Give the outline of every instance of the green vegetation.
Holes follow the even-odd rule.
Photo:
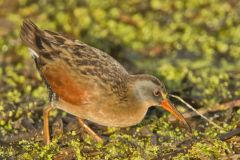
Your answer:
[[[0,147],[0,158],[31,159],[38,157],[40,159],[70,159],[74,157],[78,159],[131,159],[135,160],[144,159],[228,159],[240,153],[239,136],[226,141],[219,140],[218,136],[237,127],[240,122],[240,110],[219,111],[207,114],[213,121],[225,129],[219,130],[214,128],[198,117],[188,119],[193,129],[193,136],[189,135],[187,131],[177,123],[168,122],[168,114],[159,109],[152,109],[143,121],[136,126],[123,129],[109,128],[102,128],[96,125],[92,125],[96,131],[107,139],[105,145],[97,144],[81,130],[71,116],[59,110],[51,113],[51,126],[54,139],[49,146],[44,146],[41,135],[42,123],[42,108],[47,102],[47,91],[36,70],[26,47],[22,43],[19,37],[20,26],[24,18],[29,18],[42,28],[64,33],[107,52],[120,61],[132,73],[148,73],[153,74],[160,78],[166,85],[167,90],[171,93],[177,94],[197,108],[211,109],[222,103],[229,102],[240,98],[240,12],[240,2],[235,0],[209,0],[191,1],[177,0],[173,1],[165,0],[134,0],[122,1],[106,0],[102,1],[90,0],[86,1],[82,0],[45,1],[17,0],[6,1],[0,0]],[[63,120],[63,133],[57,133],[55,125],[60,116]],[[188,109],[174,101],[181,112],[187,112]]]

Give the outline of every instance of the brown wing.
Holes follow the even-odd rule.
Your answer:
[[[81,78],[81,80],[85,82],[81,83],[78,83],[77,79],[74,79],[75,75],[72,75],[72,72],[63,62],[59,61],[60,62],[56,62],[49,64],[48,64],[42,68],[41,67],[41,71],[47,81],[50,85],[52,90],[60,97],[67,102],[78,105],[88,103],[88,100],[91,93],[91,89],[88,86],[84,85],[86,82],[86,78]]]
[[[22,29],[21,37],[26,44],[31,48],[38,54],[37,61],[39,68],[43,75],[50,85],[52,89],[57,95],[75,103],[79,103],[84,100],[80,99],[82,98],[77,99],[78,95],[87,95],[87,93],[82,93],[81,89],[82,83],[79,77],[87,77],[93,80],[87,84],[89,86],[98,85],[98,87],[102,89],[109,94],[113,94],[122,99],[124,99],[127,91],[127,84],[128,74],[126,70],[115,60],[107,54],[95,48],[89,46],[81,42],[70,39],[57,33],[52,32],[48,31],[42,31],[37,28],[31,21],[24,21]],[[60,65],[56,68],[56,61],[58,65]],[[69,77],[67,78],[60,78],[62,77]],[[69,83],[62,83],[67,81]]]

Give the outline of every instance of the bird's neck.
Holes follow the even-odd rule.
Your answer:
[[[135,102],[138,106],[146,107],[150,107],[149,98],[145,93],[144,95],[145,89],[145,85],[146,87],[149,82],[150,81],[145,80],[145,77],[148,75],[132,75],[129,77],[128,84],[128,96],[131,100],[131,102]]]

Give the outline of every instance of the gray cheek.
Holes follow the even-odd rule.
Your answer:
[[[160,105],[160,104],[162,100],[160,97],[155,96],[154,95],[153,100],[155,104],[156,105]]]

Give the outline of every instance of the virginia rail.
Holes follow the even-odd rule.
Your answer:
[[[184,118],[170,102],[167,98],[167,93],[163,84],[159,79],[153,76],[145,74],[137,75],[132,75],[127,72],[122,65],[105,52],[90,46],[84,43],[70,38],[57,33],[46,30],[40,30],[34,23],[27,19],[23,23],[20,36],[22,40],[29,48],[31,54],[36,64],[38,70],[42,78],[45,82],[49,91],[49,96],[50,102],[43,110],[44,129],[43,127],[44,142],[48,145],[50,142],[48,117],[50,111],[55,107],[76,116],[81,126],[92,136],[98,141],[102,141],[102,139],[84,123],[84,119],[106,126],[121,127],[128,127],[139,123],[144,117],[149,107],[154,106],[161,106],[172,114],[189,128],[190,127]]]

